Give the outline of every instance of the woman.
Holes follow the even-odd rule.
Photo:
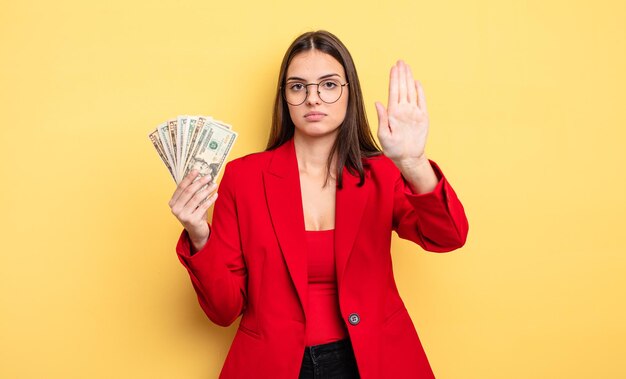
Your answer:
[[[300,35],[287,50],[280,69],[271,134],[266,151],[233,160],[225,168],[217,200],[216,184],[201,189],[211,178],[193,181],[197,173],[193,172],[179,184],[168,205],[184,227],[177,245],[178,259],[187,268],[202,309],[214,323],[227,327],[241,315],[241,321],[219,377],[226,378],[428,378],[434,377],[411,319],[399,295],[393,277],[390,249],[392,231],[432,252],[446,252],[464,245],[468,227],[463,207],[438,166],[424,155],[428,121],[423,89],[402,60],[391,68],[388,107],[376,102],[379,122],[378,134],[383,154],[377,147],[367,123],[360,86],[353,60],[344,45],[332,34],[321,30]],[[212,226],[207,223],[207,209],[215,202]]]

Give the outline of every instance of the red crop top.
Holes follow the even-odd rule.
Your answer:
[[[347,337],[348,332],[341,316],[338,299],[334,247],[334,229],[319,231],[306,231],[306,239],[308,250],[307,262],[308,266],[308,285],[309,311],[307,315],[306,336],[306,344],[309,346],[331,342]]]

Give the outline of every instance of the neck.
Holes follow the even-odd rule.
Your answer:
[[[337,133],[328,134],[324,136],[314,137],[303,135],[296,130],[294,134],[294,144],[300,173],[315,174],[325,174],[329,155],[333,145],[337,137]],[[333,173],[334,165],[336,158],[335,157],[331,166],[331,174]]]

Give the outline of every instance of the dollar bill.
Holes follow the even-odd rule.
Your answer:
[[[166,159],[167,159],[169,164],[172,169],[175,169],[175,162],[173,158],[171,141],[170,143],[169,139],[169,135],[168,124],[167,122],[159,125],[157,128],[158,135],[162,144]],[[175,176],[175,171],[174,174]],[[175,178],[176,180],[176,175]]]
[[[176,177],[173,171],[173,169],[165,154],[165,151],[161,141],[158,136],[158,131],[156,130],[149,134],[149,137],[163,162],[165,164],[174,180],[176,180]]]
[[[188,163],[184,175],[185,176],[192,170],[196,169],[200,172],[200,176],[209,175],[213,178],[217,177],[236,138],[236,133],[215,122],[209,122],[208,127],[211,131],[201,143],[199,149],[191,156],[191,160]]]
[[[194,169],[200,171],[197,180],[206,175],[210,175],[213,181],[218,177],[237,138],[237,133],[232,130],[232,126],[209,116],[196,116],[182,115],[158,125],[156,129],[149,133],[149,138],[158,154],[177,184]]]
[[[188,124],[188,120],[189,120],[187,116],[177,116],[176,129],[175,127],[176,139],[175,147],[176,151],[176,158],[177,162],[181,162],[181,158],[183,139],[183,134]],[[180,170],[176,173],[178,178],[180,178]]]
[[[186,157],[188,152],[189,138],[190,131],[195,129],[195,126],[198,120],[198,116],[190,116],[185,124],[184,129],[181,133],[180,138],[180,149],[181,151],[180,156],[181,162],[186,161]],[[181,164],[180,167],[184,167],[184,164]],[[183,174],[180,171],[179,174]]]
[[[181,166],[183,170],[187,165],[189,158],[194,150],[197,144],[202,131],[205,125],[210,117],[206,116],[198,116],[198,121],[194,124],[194,129],[189,135],[189,140],[187,143],[185,158],[184,162]]]

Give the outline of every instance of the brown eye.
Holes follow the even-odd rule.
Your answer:
[[[288,85],[288,88],[293,91],[301,91],[303,88],[304,90],[304,85],[301,83],[293,83]]]
[[[327,80],[329,81],[323,81],[321,85],[323,89],[327,89],[330,90],[334,89],[338,87],[338,83],[332,80]]]

